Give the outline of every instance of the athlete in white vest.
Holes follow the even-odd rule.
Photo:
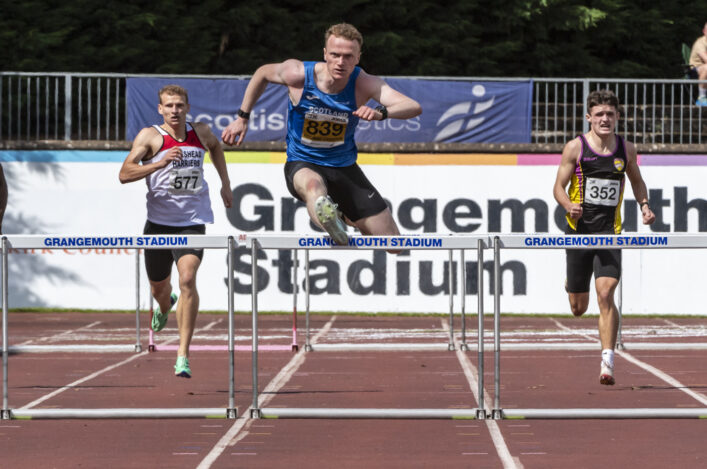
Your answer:
[[[158,111],[164,118],[164,124],[143,128],[134,140],[132,148],[122,166],[119,176],[121,183],[133,182],[145,178],[147,185],[147,218],[144,234],[205,234],[205,224],[213,222],[208,186],[204,178],[204,156],[207,150],[221,180],[221,196],[226,209],[231,207],[233,197],[223,151],[219,142],[206,124],[185,122],[189,108],[187,90],[174,84],[160,89]],[[189,350],[199,306],[199,298],[196,286],[196,274],[203,255],[203,249],[145,250],[145,264],[153,295],[158,305],[153,315],[151,328],[158,332],[165,326],[170,309],[177,302],[176,312],[180,341],[175,368],[175,376],[190,378],[192,374],[188,358]],[[172,263],[176,262],[179,278],[180,297],[172,293],[171,276]]]

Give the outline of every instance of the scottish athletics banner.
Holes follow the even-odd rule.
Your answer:
[[[449,81],[391,78],[386,81],[395,89],[419,101],[423,109],[422,115],[405,121],[390,119],[384,121],[360,122],[356,134],[357,141],[373,143],[387,142],[410,143],[420,142],[461,143],[529,143],[531,138],[532,81],[504,82]],[[249,80],[240,79],[196,79],[128,78],[127,83],[127,139],[133,140],[141,128],[163,121],[157,110],[159,88],[169,84],[178,84],[187,89],[191,108],[188,120],[208,123],[217,136],[235,117]],[[252,111],[249,126],[248,139],[252,141],[285,141],[288,96],[284,86],[269,85]]]

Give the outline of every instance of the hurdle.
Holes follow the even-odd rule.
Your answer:
[[[593,419],[682,418],[707,419],[707,407],[699,408],[647,408],[625,409],[518,409],[502,409],[500,399],[500,356],[501,352],[500,331],[500,286],[501,282],[500,255],[501,249],[585,249],[589,248],[622,249],[655,249],[659,248],[682,249],[707,249],[707,237],[687,234],[611,235],[543,235],[523,234],[497,236],[493,237],[495,291],[494,292],[494,403],[491,415],[492,419]],[[557,344],[553,349],[578,350],[577,346],[582,345],[582,350],[597,349],[597,344]],[[644,343],[630,348],[638,349],[663,350],[667,348],[663,343]],[[523,348],[504,345],[504,349],[513,349],[518,350]],[[543,349],[550,349],[546,344]],[[706,344],[701,344],[704,349]]]
[[[488,236],[457,236],[453,235],[437,236],[351,236],[347,246],[338,246],[329,237],[269,235],[248,235],[246,239],[246,247],[251,248],[252,270],[252,372],[253,391],[251,411],[251,418],[391,418],[402,419],[406,418],[463,419],[485,418],[486,412],[483,402],[483,335],[478,335],[479,372],[480,408],[470,409],[358,409],[260,408],[258,402],[259,387],[258,380],[258,311],[257,254],[259,249],[304,249],[305,263],[306,329],[305,351],[324,350],[336,351],[373,350],[441,350],[440,344],[401,344],[385,347],[357,344],[319,344],[314,347],[310,341],[309,313],[310,307],[309,250],[327,250],[331,252],[343,250],[375,250],[404,249],[449,250],[449,342],[444,346],[444,350],[455,351],[453,327],[454,297],[453,250],[476,249],[483,263],[482,251],[489,246]],[[478,333],[483,334],[483,301],[480,299],[478,316],[481,327]],[[459,293],[463,298],[466,294],[466,285],[463,281]],[[483,289],[479,289],[479,296],[483,296]],[[480,273],[483,273],[483,266],[480,262]],[[460,266],[465,271],[466,267],[462,262]],[[469,349],[464,342],[465,351]],[[480,282],[484,275],[479,275]]]
[[[292,271],[293,281],[293,301],[292,324],[292,341],[290,345],[272,345],[260,346],[264,351],[288,351],[297,352],[299,349],[297,338],[297,286],[298,249],[293,250],[294,255]],[[168,344],[157,344],[155,341],[156,333],[148,326],[148,351],[152,352],[163,351],[176,351],[179,346]],[[227,350],[227,345],[210,345],[192,344],[189,351],[222,351]],[[235,351],[251,351],[251,345],[234,345]],[[149,305],[150,319],[154,313],[153,306],[153,299],[150,293]]]
[[[233,296],[233,259],[236,242],[232,236],[179,235],[108,236],[91,235],[83,236],[45,235],[28,235],[20,236],[8,235],[2,237],[2,316],[3,394],[2,419],[6,419],[121,418],[236,418],[233,334],[234,313]],[[9,249],[91,249],[108,247],[126,249],[169,249],[173,249],[177,246],[186,248],[209,249],[227,249],[228,269],[228,315],[229,393],[228,406],[221,408],[191,408],[187,409],[171,408],[152,409],[148,408],[68,409],[11,409],[9,405],[8,358],[11,353],[30,352],[38,351],[25,348],[11,348],[8,343],[8,281]],[[139,255],[136,255],[137,300],[138,304],[136,315],[138,333],[137,344],[129,349],[119,346],[108,346],[108,351],[140,351],[139,320]],[[51,346],[54,351],[105,352],[105,346],[62,347]]]

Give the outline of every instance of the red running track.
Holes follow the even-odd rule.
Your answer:
[[[247,410],[252,401],[250,352],[236,352],[236,404],[240,412],[239,419],[0,420],[1,467],[249,468],[296,467],[502,467],[549,468],[622,466],[626,467],[707,467],[707,452],[704,448],[707,420],[421,420],[249,419]],[[477,364],[475,330],[467,331],[470,352],[445,351],[447,319],[442,317],[369,317],[312,315],[312,336],[317,343],[440,343],[441,351],[298,352],[272,351],[259,353],[261,408],[406,408],[473,409],[479,406],[474,396]],[[707,350],[638,350],[631,347],[640,343],[707,343],[707,318],[624,318],[624,333],[627,350],[616,355],[617,386],[609,387],[598,385],[599,350],[502,350],[505,344],[596,343],[596,319],[506,317],[502,319],[501,408],[707,408]],[[122,353],[17,354],[9,357],[9,407],[74,408],[226,407],[228,400],[228,357],[226,352],[195,352],[190,359],[195,376],[190,381],[173,377],[174,352]],[[134,316],[126,314],[55,314],[11,313],[8,330],[11,344],[131,344],[135,342]],[[291,340],[291,316],[260,315],[261,344],[288,344]],[[204,314],[199,317],[194,343],[211,344],[226,343],[226,316]],[[493,349],[487,345],[484,376],[486,400],[493,398]],[[236,344],[250,345],[250,316],[236,316]],[[171,341],[177,334],[171,322],[157,341]],[[486,322],[486,343],[492,344],[490,317]],[[475,326],[477,317],[469,315],[467,325]],[[455,336],[458,341],[460,324],[454,324]]]

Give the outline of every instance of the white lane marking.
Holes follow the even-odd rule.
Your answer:
[[[702,404],[707,406],[707,396],[696,392],[688,388],[683,384],[666,373],[636,358],[627,352],[626,351],[616,350],[615,353],[630,362],[645,370],[674,387],[687,394]],[[553,320],[557,325],[557,326],[566,330],[571,330],[554,319]],[[577,334],[594,341],[599,341],[589,336],[582,334]]]
[[[102,369],[62,387],[46,395],[31,402],[20,408],[22,410],[29,409],[51,398],[80,384],[90,380],[102,374],[112,370],[148,354],[151,352],[146,351],[138,354],[134,355],[127,359]],[[202,328],[202,330],[210,328],[220,321],[220,320],[213,322]],[[177,338],[165,341],[165,344],[179,340]]]
[[[249,435],[248,429],[257,419],[250,419],[251,405],[241,414],[247,417],[240,417],[226,433],[214,446],[197,467],[197,469],[209,469],[219,456],[225,451],[228,446],[232,446]],[[294,375],[299,367],[304,363],[307,353],[301,349],[279,372],[260,394],[258,401],[259,408],[264,407],[275,395],[280,388],[286,384],[289,379]],[[318,340],[328,333],[337,317],[335,314],[309,342],[314,345]]]
[[[498,425],[496,420],[484,419],[498,455],[503,465],[504,469],[522,469],[523,466],[517,458],[512,456]],[[468,357],[460,348],[460,344],[455,340],[456,355],[463,370],[475,399],[479,403],[478,386],[478,371],[473,365]],[[493,409],[492,404],[488,394],[484,389],[484,408]],[[442,319],[442,328],[449,333],[449,324],[446,319]]]
[[[66,331],[50,336],[44,337],[37,339],[30,339],[26,341],[17,345],[26,345],[39,342],[43,342],[52,340],[60,338],[67,335],[71,335],[83,330],[91,328],[101,323],[101,321],[96,321],[85,326],[75,329]]]

